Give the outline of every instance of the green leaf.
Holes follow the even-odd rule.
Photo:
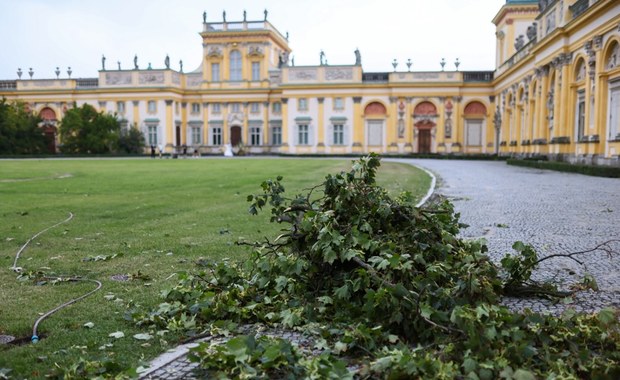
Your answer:
[[[334,294],[336,298],[343,299],[343,300],[351,298],[350,297],[350,293],[348,284],[344,284],[344,285],[336,289],[335,288]]]
[[[513,379],[516,380],[536,380],[536,376],[531,372],[527,370],[523,369],[518,369],[514,372]]]
[[[254,338],[250,336],[240,336],[233,338],[226,342],[226,347],[228,351],[234,358],[235,362],[246,362],[250,356],[247,353],[250,340],[254,341],[253,340]]]
[[[601,310],[600,310],[596,316],[597,320],[599,321],[602,326],[608,326],[617,321],[616,311],[612,308],[605,308]]]

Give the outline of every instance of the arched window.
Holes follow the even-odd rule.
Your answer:
[[[242,80],[242,62],[241,53],[237,50],[233,50],[230,54],[230,81],[238,81]]]

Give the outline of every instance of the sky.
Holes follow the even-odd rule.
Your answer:
[[[33,79],[54,78],[56,67],[61,69],[60,78],[67,77],[67,67],[71,66],[73,78],[97,77],[101,66],[101,56],[106,55],[106,69],[116,69],[119,60],[123,69],[133,68],[133,59],[136,54],[140,68],[146,68],[149,62],[154,69],[163,68],[166,55],[170,56],[171,68],[179,70],[179,60],[183,60],[184,72],[192,71],[199,67],[202,54],[202,40],[198,33],[202,30],[203,11],[207,11],[207,22],[221,22],[224,10],[228,22],[241,21],[246,9],[248,22],[264,19],[264,10],[268,9],[268,19],[283,35],[289,32],[289,42],[296,65],[318,65],[320,50],[324,51],[329,65],[351,64],[355,62],[354,49],[360,50],[364,72],[380,72],[393,71],[392,62],[396,58],[398,71],[407,71],[405,63],[409,58],[413,61],[412,71],[433,71],[442,69],[439,63],[445,57],[447,70],[455,70],[454,61],[459,58],[461,70],[493,70],[495,65],[495,27],[491,22],[506,0],[227,0],[223,1],[197,0],[0,0],[0,80],[17,79],[16,69],[21,68],[26,79],[30,67],[34,72]]]

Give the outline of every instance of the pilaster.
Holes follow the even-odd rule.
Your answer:
[[[354,106],[353,109],[353,143],[352,152],[357,153],[362,152],[362,148],[364,143],[364,127],[363,122],[364,122],[361,105],[362,97],[353,97]]]
[[[166,147],[172,148],[173,144],[173,131],[174,127],[173,116],[173,111],[172,107],[173,103],[173,100],[165,100],[166,110],[165,134],[166,136]],[[135,103],[134,102],[134,107],[137,107]]]
[[[317,97],[318,105],[318,140],[317,147],[319,152],[325,152],[325,143],[327,140],[325,132],[325,127],[324,104],[324,97]]]
[[[290,148],[289,144],[288,111],[288,98],[281,98],[282,106],[281,110],[282,116],[282,124],[281,137],[282,139],[281,152],[289,152]]]

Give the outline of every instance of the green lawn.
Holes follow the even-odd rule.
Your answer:
[[[289,159],[105,160],[32,160],[0,161],[0,334],[30,339],[33,322],[43,313],[94,288],[91,282],[34,285],[33,281],[18,281],[14,272],[10,270],[18,250],[34,234],[67,218],[70,212],[76,214],[72,220],[46,232],[36,239],[23,251],[17,264],[28,273],[42,272],[48,275],[77,275],[103,282],[102,290],[44,320],[39,327],[39,344],[0,345],[0,369],[9,367],[14,378],[37,378],[49,373],[56,364],[65,368],[81,357],[90,360],[112,359],[124,366],[137,366],[178,342],[179,337],[172,334],[145,342],[134,339],[132,335],[144,332],[124,319],[128,303],[149,307],[158,304],[160,291],[176,283],[176,273],[193,269],[193,262],[200,258],[244,260],[249,248],[233,244],[241,237],[251,240],[274,236],[280,226],[268,223],[268,212],[255,216],[248,215],[246,195],[259,192],[262,180],[282,175],[287,192],[292,195],[321,182],[325,175],[350,168],[351,160]],[[429,188],[430,177],[410,165],[384,162],[379,172],[379,182],[391,192],[411,191],[419,200]],[[115,275],[129,275],[130,281],[120,282],[110,279]],[[116,339],[108,336],[115,331],[124,331],[125,338]],[[95,327],[88,329],[82,325],[91,321]]]

